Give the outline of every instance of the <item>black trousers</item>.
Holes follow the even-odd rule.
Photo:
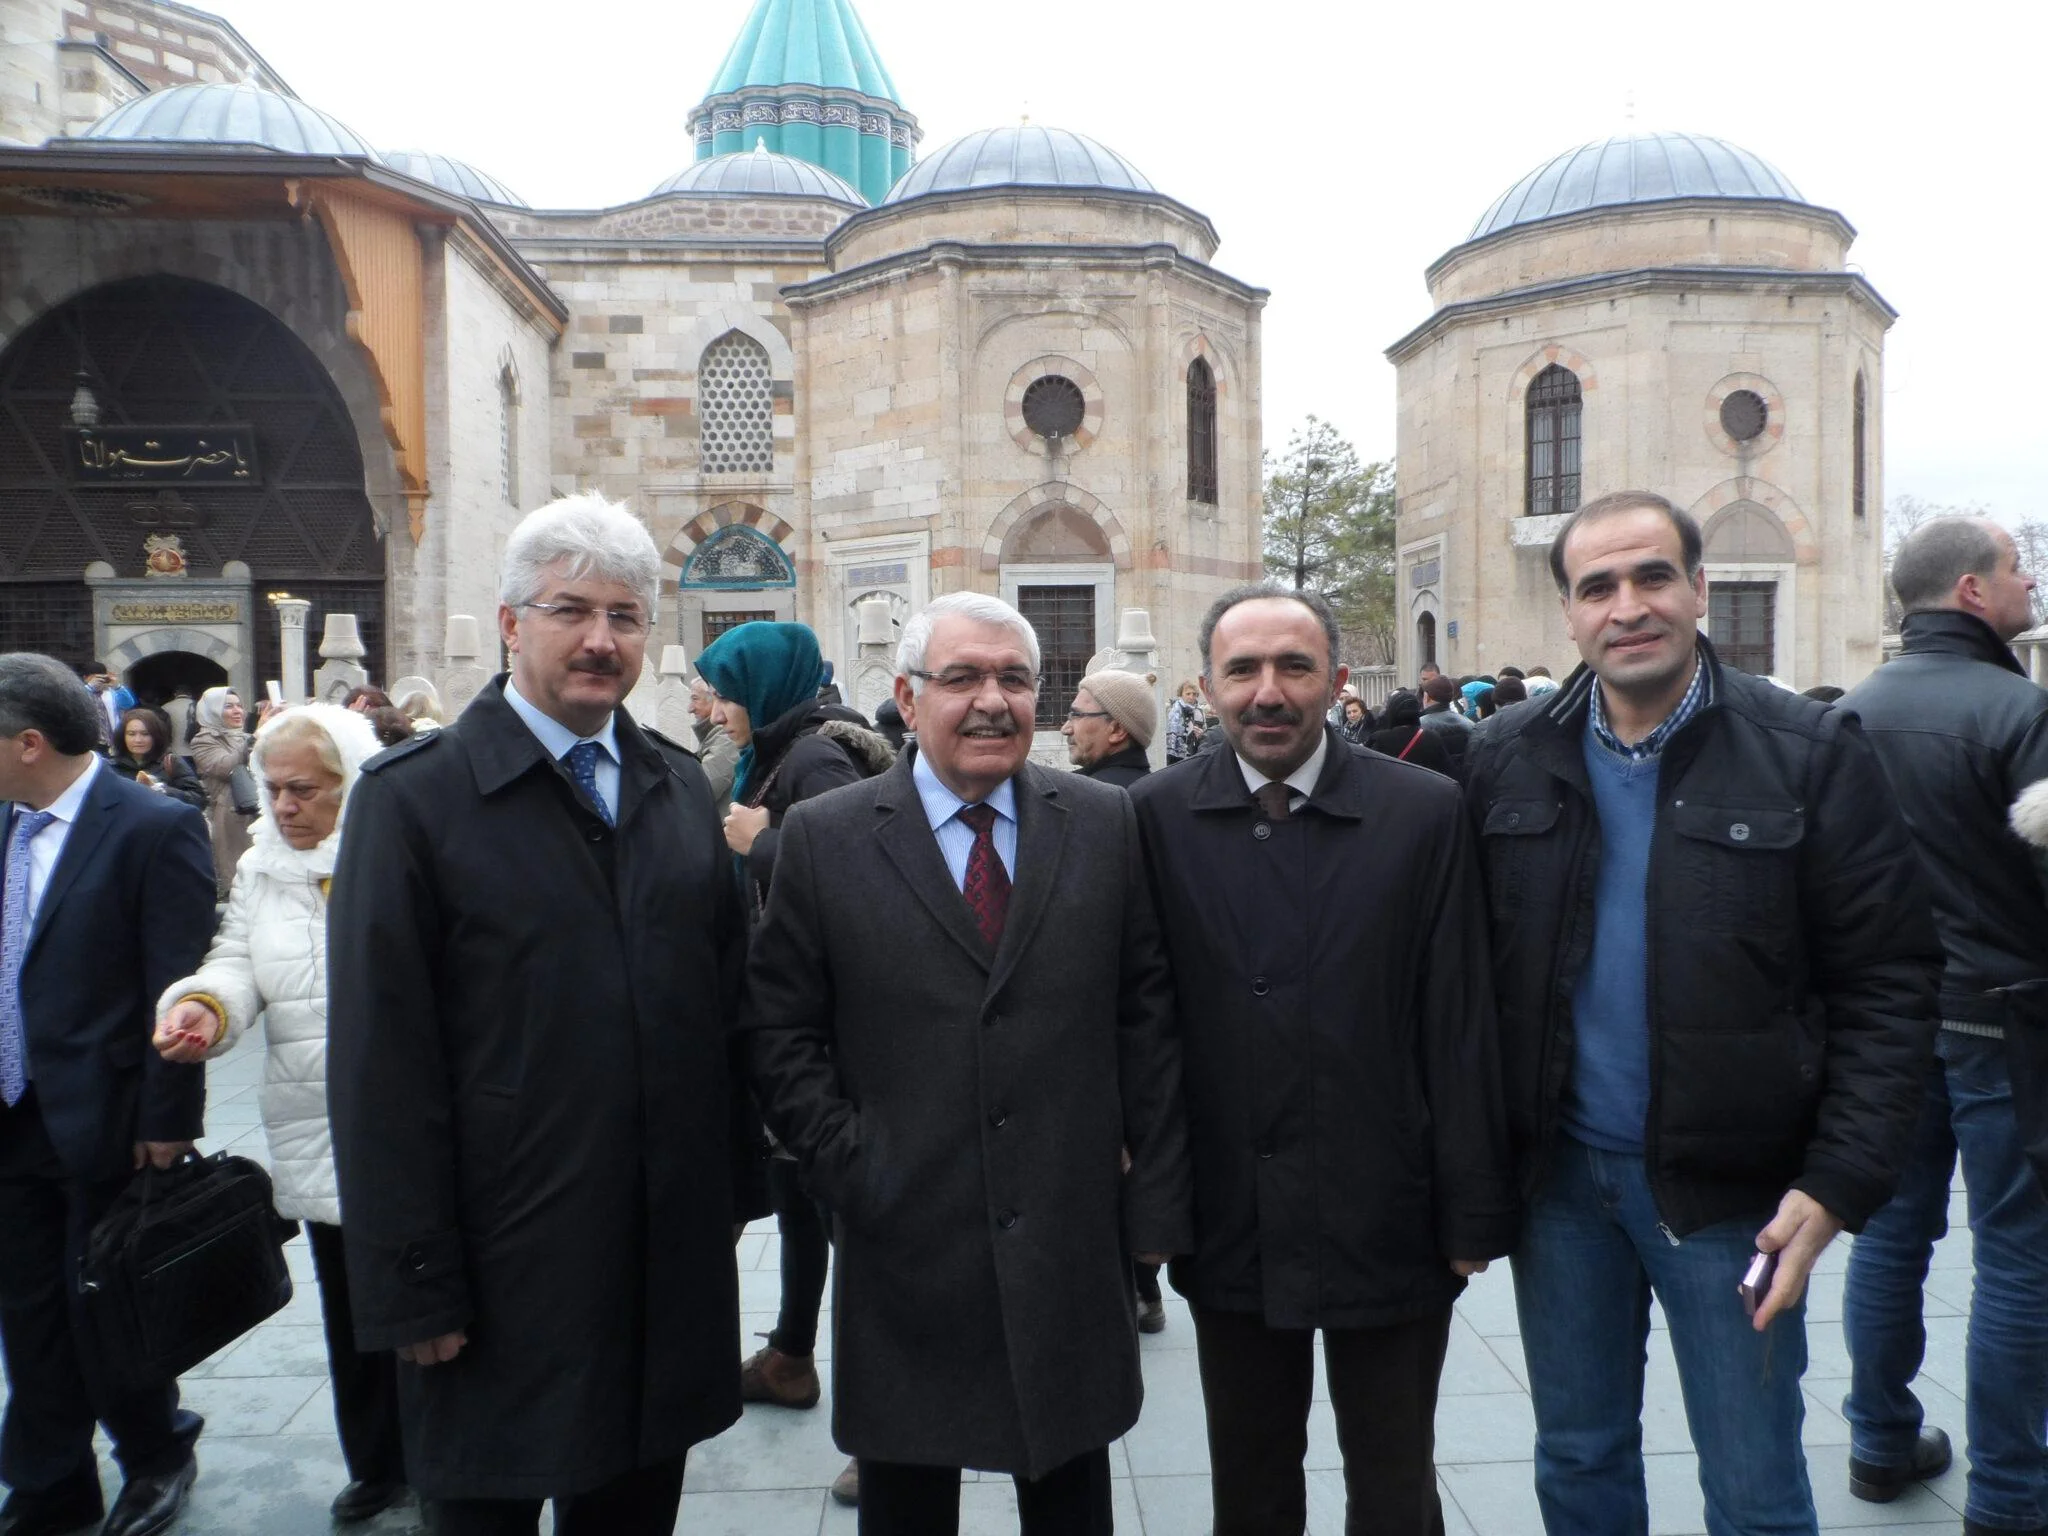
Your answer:
[[[860,1459],[859,1536],[956,1536],[959,1525],[960,1469],[879,1462]],[[1016,1478],[1020,1536],[1113,1536],[1109,1453],[1105,1447],[1073,1459],[1036,1480]]]
[[[95,1422],[104,1424],[125,1477],[156,1476],[174,1472],[190,1455],[203,1421],[180,1408],[176,1383],[116,1398],[95,1384],[101,1377],[91,1356],[75,1277],[91,1227],[129,1183],[128,1175],[83,1184],[69,1177],[48,1137],[32,1086],[17,1106],[0,1106],[0,1341],[9,1387],[4,1422],[0,1422],[0,1479],[26,1500],[98,1501],[99,1491],[93,1440]]]
[[[1314,1330],[1269,1329],[1258,1315],[1193,1309],[1210,1453],[1215,1536],[1298,1536],[1306,1527],[1306,1483],[1303,1469],[1314,1374]],[[1424,1319],[1383,1329],[1323,1330],[1325,1366],[1343,1460],[1347,1497],[1346,1536],[1441,1536],[1444,1526],[1433,1461],[1434,1417],[1451,1316],[1449,1307]]]
[[[364,1353],[355,1347],[341,1228],[311,1221],[304,1223],[319,1289],[338,1436],[350,1480],[378,1483],[404,1483],[405,1476],[394,1352]]]
[[[554,1536],[672,1536],[676,1524],[684,1474],[684,1459],[679,1457],[631,1472],[597,1489],[554,1501]],[[445,1500],[436,1502],[434,1536],[535,1536],[544,1500],[537,1499],[506,1500]]]
[[[1148,1302],[1162,1301],[1160,1278],[1161,1266],[1133,1261],[1132,1267],[1136,1294],[1140,1300]]]
[[[770,1346],[786,1354],[805,1357],[814,1353],[830,1257],[829,1226],[822,1208],[803,1187],[797,1163],[778,1156],[769,1163],[768,1179],[780,1237],[781,1300],[777,1326],[768,1338]]]

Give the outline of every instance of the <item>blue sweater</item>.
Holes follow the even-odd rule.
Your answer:
[[[1595,895],[1593,943],[1573,990],[1574,1056],[1562,1106],[1563,1128],[1579,1141],[1614,1152],[1641,1152],[1649,1102],[1649,1033],[1646,913],[1647,879],[1659,784],[1659,757],[1632,761],[1601,745],[1589,727],[1583,748],[1600,826],[1601,852]]]

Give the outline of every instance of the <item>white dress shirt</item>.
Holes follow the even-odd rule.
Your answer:
[[[32,924],[42,898],[102,762],[96,753],[87,755],[82,768],[74,780],[47,809],[54,817],[28,843],[29,864],[28,915]],[[6,836],[11,839],[14,821],[11,814],[6,822]],[[16,805],[13,809],[17,812],[26,808]]]
[[[1284,781],[1290,791],[1289,812],[1298,812],[1310,796],[1321,775],[1328,751],[1329,735],[1324,732],[1319,735],[1316,749],[1307,761],[1286,777]],[[1249,793],[1255,793],[1271,780],[1238,753],[1237,759]]]
[[[967,868],[976,836],[973,828],[959,818],[958,812],[970,804],[942,783],[921,751],[913,759],[913,777],[929,822],[955,885],[964,891]],[[998,813],[992,835],[997,854],[1015,884],[1018,839],[1014,780],[1006,780],[983,801]]]
[[[546,752],[559,763],[579,741],[590,740],[600,748],[594,770],[598,790],[615,823],[619,812],[620,770],[614,715],[608,715],[601,730],[590,737],[582,737],[523,698],[508,677],[504,691],[505,700],[534,734]]]

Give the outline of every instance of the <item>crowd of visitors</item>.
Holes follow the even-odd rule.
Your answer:
[[[72,1283],[86,1234],[138,1170],[183,1159],[203,1130],[203,1063],[260,1034],[275,1204],[310,1240],[347,1477],[333,1515],[356,1522],[416,1494],[439,1536],[536,1533],[546,1503],[561,1536],[668,1536],[690,1450],[742,1413],[815,1408],[824,1287],[833,1283],[832,1430],[865,1536],[954,1532],[966,1469],[1009,1476],[1026,1536],[1108,1536],[1112,1446],[1141,1412],[1140,1335],[1166,1327],[1161,1271],[1189,1305],[1206,1416],[1214,1536],[1287,1536],[1307,1526],[1306,1432],[1320,1340],[1353,1533],[1440,1533],[1433,1428],[1454,1303],[1472,1275],[1509,1261],[1535,1416],[1535,1497],[1551,1536],[1647,1530],[1642,1401],[1652,1300],[1668,1324],[1709,1530],[1720,1536],[1817,1531],[1803,1427],[1807,1278],[1838,1233],[1857,1232],[1846,1287],[1850,1493],[1880,1503],[1950,1466],[1956,1446],[1916,1398],[1922,1287],[1959,1163],[1975,1233],[1967,1418],[1969,1536],[2048,1528],[2048,699],[2011,656],[2034,586],[2004,530],[1970,517],[1927,522],[1896,553],[1904,654],[1844,695],[1810,697],[1724,666],[1709,638],[1700,527],[1663,497],[1635,490],[1594,499],[1567,518],[1548,555],[1578,670],[1422,676],[1370,702],[1350,685],[1335,615],[1317,595],[1254,585],[1219,596],[1200,627],[1201,672],[1160,704],[1154,679],[1111,668],[1080,677],[1061,723],[1071,774],[1032,760],[1044,665],[1032,625],[993,596],[942,596],[904,623],[891,698],[872,722],[843,700],[808,626],[760,620],[729,629],[698,657],[692,743],[673,742],[624,710],[654,628],[661,556],[627,508],[580,495],[530,513],[506,545],[498,621],[510,668],[449,722],[430,688],[258,712],[214,687],[178,722],[43,656],[0,655],[0,1333],[10,1389],[0,1439],[0,1534],[152,1536],[172,1526],[194,1481],[201,1425],[175,1386],[112,1392]],[[772,1210],[781,1235],[781,1310],[761,1348],[738,1350],[737,1234]],[[122,1491],[103,1509],[94,1425],[110,1436]]]

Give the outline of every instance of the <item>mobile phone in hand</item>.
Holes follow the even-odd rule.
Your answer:
[[[1769,1293],[1778,1263],[1779,1254],[1759,1252],[1754,1255],[1738,1288],[1748,1316],[1753,1319]]]

